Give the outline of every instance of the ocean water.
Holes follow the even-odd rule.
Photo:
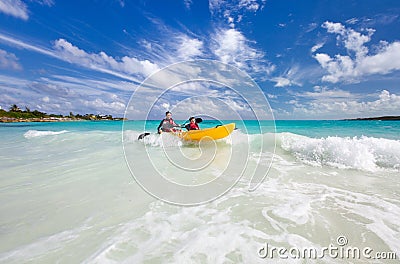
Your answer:
[[[234,121],[238,127],[229,138],[213,143],[200,144],[183,142],[174,136],[153,134],[138,142],[137,136],[144,131],[154,132],[159,121],[129,121],[124,123],[116,121],[98,122],[18,123],[0,125],[0,263],[233,263],[262,263],[279,261],[283,263],[398,263],[400,255],[400,122],[392,121],[276,121],[276,129],[271,121]],[[234,183],[229,190],[211,201],[194,206],[176,205],[156,198],[140,186],[153,174],[144,165],[149,159],[163,177],[186,186],[205,184],[220,178],[223,184]],[[321,253],[324,247],[335,246],[342,250],[351,247],[370,248],[370,258],[363,256],[355,259],[326,254],[323,258],[279,257],[277,253],[261,258],[265,245],[290,249],[316,248]],[[254,191],[249,191],[249,183],[257,168],[267,175]],[[374,259],[379,252],[395,252],[397,260]],[[163,185],[157,185],[153,191],[168,193],[169,189]],[[203,121],[201,128],[216,126],[216,121]],[[199,170],[189,170],[194,163],[203,165]],[[130,172],[143,178],[138,182]],[[184,197],[195,202],[196,195]],[[236,172],[242,176],[235,181]],[[172,200],[182,197],[166,196]]]

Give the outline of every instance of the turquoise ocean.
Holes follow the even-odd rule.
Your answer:
[[[311,247],[318,249],[332,245],[338,246],[338,237],[346,240],[345,246],[372,249],[371,258],[350,259],[351,263],[397,263],[393,261],[372,258],[376,252],[394,252],[400,258],[400,121],[320,121],[275,121],[276,127],[272,121],[223,121],[222,123],[236,122],[238,129],[232,133],[230,139],[220,140],[216,146],[223,150],[214,158],[217,164],[230,151],[241,152],[246,144],[250,144],[248,166],[265,166],[268,174],[256,191],[248,191],[248,175],[244,175],[227,193],[215,200],[196,206],[178,206],[156,199],[143,190],[131,174],[124,155],[123,140],[129,143],[130,156],[139,164],[151,155],[155,163],[169,169],[165,156],[165,135],[151,134],[143,142],[136,139],[144,131],[155,132],[159,121],[95,121],[36,123],[0,123],[0,263],[267,263],[271,256],[260,258],[260,250],[266,244],[289,249]],[[272,260],[293,263],[349,263],[349,259],[327,256],[323,259],[288,258],[280,260],[276,254]],[[185,144],[173,138],[167,148],[195,155],[200,150],[196,144]],[[200,124],[202,128],[217,126],[219,122],[206,120]],[[264,145],[261,153],[252,152],[261,141]],[[200,176],[207,179],[213,176],[210,169]]]

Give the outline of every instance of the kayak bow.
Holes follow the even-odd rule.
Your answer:
[[[229,123],[231,124],[221,125],[214,128],[208,128],[197,130],[193,130],[182,132],[175,133],[175,136],[176,135],[184,140],[194,141],[207,140],[216,140],[224,138],[230,135],[235,128],[235,123]]]

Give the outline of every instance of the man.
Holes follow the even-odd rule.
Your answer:
[[[175,131],[174,127],[180,126],[176,124],[172,118],[172,113],[168,111],[167,111],[165,115],[167,116],[160,122],[160,123],[157,129],[157,130],[160,135],[162,132],[173,132]]]

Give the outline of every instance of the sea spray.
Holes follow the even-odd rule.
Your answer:
[[[400,170],[400,141],[381,138],[375,138],[363,136],[361,137],[339,137],[311,138],[290,133],[280,133],[281,147],[292,154],[300,160],[308,164],[321,166],[326,165],[341,168],[350,168],[368,171],[375,171],[381,169],[387,169]]]
[[[28,139],[31,138],[47,136],[63,134],[68,132],[67,130],[57,131],[46,131],[32,130],[28,130],[25,134],[24,132],[24,137]]]

